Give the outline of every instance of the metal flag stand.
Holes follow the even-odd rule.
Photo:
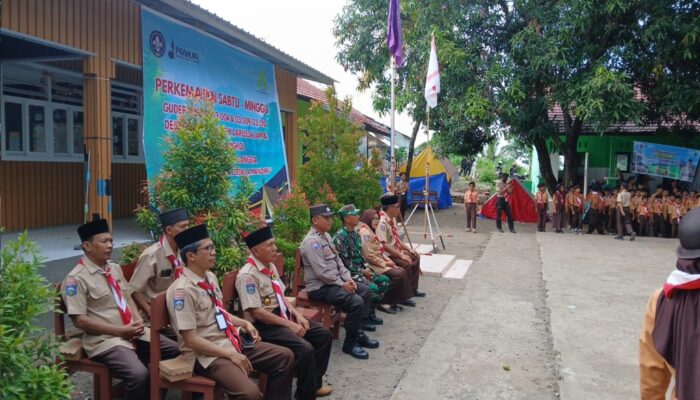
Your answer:
[[[439,227],[437,219],[429,197],[430,191],[429,179],[430,175],[430,158],[428,157],[426,162],[425,183],[422,200],[416,203],[408,218],[406,219],[405,224],[408,224],[420,205],[423,204],[424,208],[424,230],[423,234],[424,240],[430,233],[430,238],[432,242],[433,250],[437,249],[436,243],[436,238],[439,237],[443,250],[446,248],[441,231]],[[427,117],[426,126],[427,144],[426,151],[430,149],[430,135],[429,131],[430,111],[430,107],[427,107]],[[407,231],[404,224],[404,230]],[[434,224],[435,230],[432,229]]]

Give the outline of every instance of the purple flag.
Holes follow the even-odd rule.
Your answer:
[[[399,0],[389,0],[388,27],[388,36],[387,40],[389,49],[394,58],[397,67],[401,67],[403,64],[403,51],[402,34],[400,12],[400,5]]]

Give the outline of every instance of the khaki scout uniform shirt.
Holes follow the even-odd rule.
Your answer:
[[[642,328],[639,340],[640,392],[641,390],[641,399],[665,399],[667,390],[675,371],[656,350],[653,339],[653,329],[654,329],[658,299],[663,290],[659,289],[653,293],[648,302],[647,309]],[[671,398],[673,400],[677,399],[674,386]]]
[[[307,291],[311,291],[319,289],[325,285],[333,285],[342,286],[344,282],[352,280],[351,274],[345,267],[342,261],[338,255],[333,245],[331,236],[327,233],[321,233],[312,227],[302,242],[301,247],[301,252],[304,269],[304,278]]]
[[[162,240],[163,246],[160,241],[151,245],[143,251],[138,260],[136,268],[132,277],[129,283],[132,292],[141,293],[145,295],[149,303],[160,294],[166,291],[173,282],[175,278],[175,272],[172,265],[167,257],[173,255],[181,260],[179,256],[174,253],[167,240]],[[147,315],[141,311],[144,322],[150,323]]]
[[[202,338],[221,347],[237,351],[224,331],[219,330],[215,315],[215,306],[209,294],[203,289],[197,286],[197,282],[205,281],[191,270],[185,267],[183,275],[179,278],[166,290],[166,302],[173,327],[177,334],[180,350],[185,359],[193,365],[196,359],[206,369],[217,357],[203,355],[196,353],[191,349],[185,346],[180,332],[187,330],[196,330],[196,334]],[[217,296],[221,299],[222,295],[215,275],[207,270],[206,275],[206,281],[213,285]]]
[[[110,325],[119,326],[124,325],[107,279],[101,272],[103,270],[86,257],[82,257],[83,264],[76,265],[69,273],[62,283],[61,292],[67,310],[67,314],[71,316],[80,315],[85,315],[90,318]],[[123,346],[134,350],[134,345],[130,341],[118,336],[89,334],[83,331],[82,345],[89,358],[93,357],[116,346]],[[126,300],[131,294],[127,283],[118,264],[108,262],[112,276],[119,286],[123,296]],[[150,330],[146,328],[143,335],[138,339],[150,342]],[[132,320],[139,319],[134,310],[130,310],[132,314]]]
[[[265,267],[262,262],[252,255],[249,257],[254,260],[256,264],[247,263],[240,269],[235,283],[241,306],[244,311],[244,315],[247,320],[251,322],[256,322],[247,310],[254,308],[261,308],[279,316],[279,312],[274,311],[280,307],[272,285],[272,279],[260,271]],[[286,289],[283,283],[279,279],[279,274],[275,265],[271,262],[268,267],[273,273],[273,277],[277,279],[283,294]]]
[[[376,230],[376,235],[380,241],[380,242],[385,243],[389,246],[396,249],[401,250],[398,246],[398,244],[393,234],[392,223],[392,219],[385,214],[381,213],[384,214],[380,216],[380,220]]]
[[[365,260],[373,271],[380,274],[383,274],[392,268],[387,266],[388,257],[381,251],[382,245],[379,239],[369,226],[363,223],[360,226],[359,233],[362,243],[362,255]]]

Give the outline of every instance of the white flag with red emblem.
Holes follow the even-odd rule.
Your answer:
[[[425,98],[427,103],[430,108],[437,107],[438,95],[440,91],[440,80],[439,69],[436,50],[435,38],[433,34],[431,41],[431,49],[427,73],[425,92]]]

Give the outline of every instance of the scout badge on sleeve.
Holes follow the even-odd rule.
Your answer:
[[[246,293],[251,295],[255,293],[256,291],[256,285],[255,280],[251,277],[249,277],[246,281],[245,285]]]
[[[185,294],[184,290],[180,289],[176,289],[176,290],[173,296],[174,306],[175,310],[180,310],[184,309],[185,301]]]
[[[65,291],[66,295],[69,296],[75,296],[77,293],[77,280],[73,278],[69,278],[66,280]]]

